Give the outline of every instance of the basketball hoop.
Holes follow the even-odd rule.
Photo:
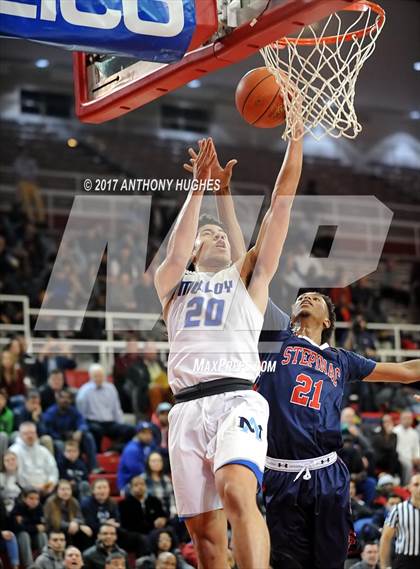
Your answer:
[[[297,37],[286,37],[260,50],[269,71],[274,74],[282,90],[286,115],[286,127],[282,138],[298,140],[302,135],[302,124],[304,133],[309,133],[318,141],[327,134],[335,138],[343,136],[352,139],[356,137],[362,129],[356,115],[354,107],[355,85],[362,66],[374,51],[377,39],[385,23],[385,12],[380,6],[367,0],[360,0],[347,7],[341,12],[332,14],[322,22],[305,26]]]

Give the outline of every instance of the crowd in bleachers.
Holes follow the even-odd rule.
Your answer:
[[[135,409],[143,419],[130,425],[124,418],[118,390],[99,364],[92,364],[88,374],[84,374],[80,389],[69,388],[74,366],[70,358],[58,359],[62,369],[49,369],[46,380],[37,374],[41,360],[28,361],[22,353],[18,359],[10,350],[11,344],[20,340],[16,338],[2,351],[3,361],[11,359],[14,376],[4,374],[4,367],[0,367],[0,458],[2,466],[0,480],[2,504],[1,521],[1,542],[12,566],[45,566],[63,567],[63,541],[83,552],[84,565],[96,569],[103,569],[109,553],[118,553],[136,569],[155,568],[160,552],[171,551],[176,557],[176,568],[189,569],[188,557],[194,563],[194,553],[188,541],[184,524],[178,520],[171,481],[167,448],[168,414],[171,408],[165,368],[151,359],[139,357],[128,366],[126,357],[122,356],[116,363],[115,369],[119,371],[120,388],[124,389],[123,379],[131,377],[131,368],[143,366],[143,377],[137,376],[139,389],[134,401],[139,402],[145,386],[147,391],[141,410]],[[154,386],[152,378],[159,374],[166,387]],[[60,542],[60,555],[53,549]],[[185,550],[185,558],[178,547],[179,543]],[[159,403],[151,409],[150,400]],[[125,362],[127,374],[123,372]]]
[[[37,566],[41,569],[62,569],[65,543],[82,551],[84,565],[93,569],[103,569],[110,554],[118,554],[131,567],[141,569],[158,567],[159,553],[166,551],[174,552],[177,569],[196,567],[196,557],[183,523],[178,520],[171,481],[167,446],[168,422],[171,400],[164,363],[158,358],[152,343],[147,343],[144,354],[132,349],[134,340],[127,341],[127,351],[116,359],[112,376],[107,376],[100,364],[92,364],[87,372],[76,369],[76,361],[71,355],[30,358],[24,351],[21,337],[16,337],[3,349],[0,370],[0,483],[2,499],[1,520],[1,547],[13,567]],[[343,449],[340,454],[351,472],[352,511],[356,530],[361,542],[371,543],[379,539],[385,517],[393,506],[408,497],[407,485],[416,469],[420,470],[420,425],[416,426],[415,412],[404,406],[415,402],[410,395],[388,413],[360,412],[364,394],[350,393],[346,397],[350,404],[342,410]],[[122,403],[133,418],[131,422],[124,418]],[[373,349],[367,341],[365,349]]]
[[[122,333],[119,337],[127,339],[126,351],[117,357],[112,371],[93,363],[87,372],[70,348],[71,338],[102,339],[104,332],[103,322],[86,319],[80,332],[67,333],[68,346],[48,337],[40,353],[29,356],[22,336],[12,337],[0,354],[0,554],[12,568],[67,569],[122,569],[128,566],[138,569],[188,569],[198,564],[184,525],[177,519],[167,450],[168,416],[172,402],[164,361],[151,338],[162,339],[161,329],[130,337]],[[363,551],[356,549],[354,556],[375,554],[369,548],[379,537],[387,511],[408,496],[406,485],[415,469],[420,470],[420,426],[416,426],[416,409],[411,390],[397,386],[354,383],[349,386],[342,415],[343,448],[341,455],[351,471],[353,516],[360,541],[367,544]],[[31,307],[40,307],[59,246],[56,237],[45,230],[45,211],[36,181],[37,164],[24,151],[19,158],[19,195],[0,216],[0,293],[28,295]],[[375,359],[378,346],[389,338],[367,330],[366,321],[388,321],[393,307],[414,315],[411,307],[419,305],[420,264],[411,266],[411,286],[402,290],[397,278],[399,262],[388,262],[382,267],[380,283],[364,278],[353,286],[329,290],[337,309],[338,320],[350,323],[350,331],[336,331],[338,344]],[[141,312],[140,307],[155,301],[150,274],[143,276],[143,267],[136,265],[136,243],[145,239],[144,226],[132,223],[121,238],[118,259],[114,260],[107,277],[116,285],[111,299],[113,310]],[[66,263],[48,299],[49,307],[76,308],[83,288],[82,276],[90,267],[85,245],[99,238],[101,229],[95,226],[78,237],[65,252]],[[105,308],[107,269],[107,256],[105,252],[89,304],[91,311]],[[1,324],[22,324],[23,316],[20,305],[3,301],[0,305]],[[297,254],[290,259],[288,278],[294,282],[307,276]],[[418,337],[405,336],[401,347],[418,348]],[[156,240],[160,228],[168,226],[167,219],[157,217],[154,226]],[[137,339],[148,340],[140,352]],[[127,422],[127,413],[135,419]]]

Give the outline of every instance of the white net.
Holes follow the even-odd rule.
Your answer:
[[[325,136],[354,138],[363,130],[357,118],[354,106],[355,86],[360,71],[364,63],[374,51],[377,38],[383,26],[384,20],[384,12],[380,15],[372,8],[372,4],[359,2],[361,11],[347,11],[333,14],[321,23],[305,26],[296,38],[285,38],[262,49],[261,53],[270,72],[274,74],[283,94],[286,113],[286,127],[282,138],[296,140],[306,133],[310,133],[317,141]],[[349,25],[348,19],[353,20]]]

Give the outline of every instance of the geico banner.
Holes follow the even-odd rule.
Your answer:
[[[180,60],[187,50],[195,30],[195,0],[0,0],[0,35],[22,38],[66,46],[71,49],[97,53],[111,53],[132,56],[148,61],[168,63]]]

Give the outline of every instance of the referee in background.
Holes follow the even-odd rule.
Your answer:
[[[401,503],[394,507],[389,514],[385,522],[380,542],[380,569],[420,569],[420,474],[416,474],[411,478],[409,489],[411,495],[411,499]],[[395,543],[395,557],[391,566],[390,558],[392,541],[395,535],[396,538]]]

